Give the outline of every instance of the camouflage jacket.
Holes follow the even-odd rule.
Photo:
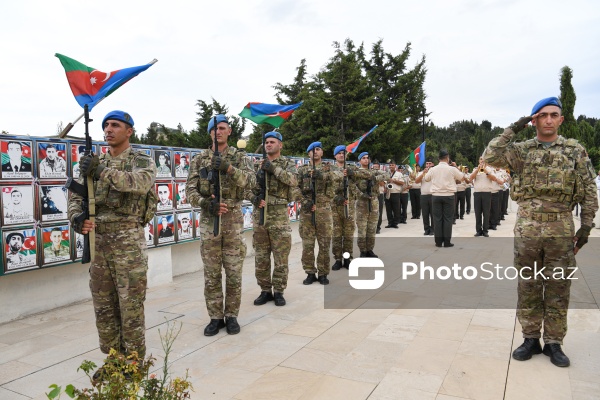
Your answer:
[[[348,164],[346,167],[347,170],[351,170],[355,173],[352,177],[348,177],[348,199],[351,205],[357,199],[360,194],[360,191],[355,183],[361,179],[359,176],[365,177],[367,175],[362,174],[356,166]],[[334,203],[339,206],[343,206],[344,200],[345,200],[344,193],[344,185],[343,168],[336,165],[332,166],[333,171],[338,171],[342,174],[342,178],[336,188],[335,192]]]
[[[240,205],[244,197],[244,191],[253,187],[257,184],[252,164],[244,151],[231,147],[227,147],[224,151],[220,153],[223,158],[231,164],[233,173],[220,172],[221,202],[231,207]],[[205,210],[208,203],[202,200],[210,199],[214,192],[214,185],[209,179],[212,174],[211,161],[214,153],[212,149],[207,149],[193,158],[190,164],[189,173],[186,185],[186,193],[188,201],[193,207],[201,207]]]
[[[317,205],[327,203],[325,204],[330,204],[343,177],[342,171],[334,170],[331,165],[320,163],[314,168],[321,173],[315,179],[315,185]],[[312,201],[312,183],[311,172],[313,168],[311,164],[307,164],[299,167],[298,170],[298,182],[301,196],[300,201],[305,204]]]
[[[571,211],[577,203],[581,203],[581,224],[591,226],[598,207],[597,193],[596,186],[594,182],[595,172],[590,160],[584,148],[574,139],[569,139],[559,136],[550,146],[546,147],[536,138],[521,142],[512,142],[514,134],[511,128],[507,128],[502,134],[491,140],[484,154],[484,161],[492,166],[511,170],[513,174],[511,197],[524,209],[528,211],[550,213]]]
[[[253,196],[259,195],[261,191],[259,176],[264,172],[267,177],[267,205],[276,205],[287,204],[294,201],[297,196],[298,178],[295,163],[291,160],[285,157],[280,157],[270,162],[275,166],[275,172],[272,174],[261,170],[259,165],[257,176],[257,185],[251,188]]]
[[[100,155],[100,164],[105,166],[98,180],[94,182],[94,187],[96,210],[96,223],[136,221],[141,224],[147,209],[147,198],[153,189],[156,173],[156,167],[152,159],[144,153],[136,151],[130,147],[114,158],[108,153]],[[75,227],[74,218],[82,212],[83,198],[72,192],[68,204],[68,215],[71,225]],[[84,184],[84,177],[79,177],[78,182]]]
[[[360,192],[359,200],[361,198],[366,199],[369,195],[369,191],[371,197],[377,197],[379,194],[379,183],[386,181],[390,179],[390,175],[388,172],[380,170],[375,170],[363,168],[361,167],[356,170],[355,175],[358,189]]]

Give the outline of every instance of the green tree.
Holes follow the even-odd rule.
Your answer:
[[[562,114],[564,117],[564,121],[560,129],[560,134],[565,137],[579,139],[579,134],[574,116],[574,111],[576,100],[576,95],[571,82],[573,77],[573,71],[568,66],[564,66],[561,70],[560,83],[560,98],[562,105]]]
[[[197,100],[197,105],[200,109],[196,113],[198,117],[196,120],[197,125],[195,129],[191,131],[189,137],[190,147],[201,149],[206,149],[212,146],[212,141],[210,136],[207,132],[209,120],[214,116],[218,114],[223,114],[228,118],[232,131],[228,141],[229,145],[233,146],[237,146],[237,142],[241,137],[245,129],[246,124],[246,120],[236,115],[226,115],[230,112],[226,105],[222,105],[213,98],[210,104],[202,100]]]

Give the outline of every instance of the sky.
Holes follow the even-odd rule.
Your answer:
[[[577,97],[575,115],[600,118],[600,3],[593,0],[572,0],[568,2],[553,0],[368,0],[231,0],[113,1],[93,2],[69,0],[2,1],[0,33],[0,130],[19,135],[54,136],[60,124],[67,125],[83,113],[70,91],[62,66],[54,54],[61,53],[104,72],[145,64],[156,58],[158,62],[105,99],[92,110],[90,131],[94,140],[102,140],[101,119],[113,109],[129,111],[139,133],[145,133],[151,122],[159,122],[173,128],[180,124],[188,131],[195,127],[198,99],[210,102],[212,98],[228,106],[230,114],[238,114],[249,101],[276,103],[273,84],[291,84],[301,60],[306,59],[309,75],[317,74],[334,54],[333,43],[350,39],[357,45],[363,42],[367,50],[380,38],[387,53],[398,54],[411,42],[410,69],[425,55],[427,72],[425,84],[427,119],[440,127],[462,120],[489,121],[495,126],[505,126],[530,113],[532,106],[541,98],[560,95],[560,69],[567,64],[573,71],[573,84]],[[84,129],[81,119],[70,134],[82,137]]]

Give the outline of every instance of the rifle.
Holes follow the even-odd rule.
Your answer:
[[[311,185],[312,199],[313,205],[317,206],[316,205],[316,168],[314,160],[314,155],[315,149],[313,148],[311,157],[312,159],[312,165],[313,169],[311,179]],[[315,212],[312,212],[311,220],[314,227],[316,227],[316,209]]]
[[[214,186],[214,197],[216,202],[220,204],[221,200],[220,170],[212,170],[212,175]],[[217,120],[216,116],[213,117],[214,125],[214,156],[219,156],[218,144],[217,139]],[[213,232],[214,236],[218,236],[220,232],[221,219],[218,214],[214,216]]]
[[[370,178],[367,182],[366,192],[369,197],[372,197],[372,192],[373,180]],[[371,198],[368,201],[368,211],[371,212],[372,212]]]
[[[72,192],[78,194],[83,198],[82,209],[82,213],[75,217],[73,221],[80,225],[86,220],[90,220],[93,224],[95,221],[95,203],[93,177],[87,176],[85,179],[86,184],[81,184],[69,177],[64,187]],[[84,243],[82,259],[82,264],[90,263],[94,258],[95,246],[95,236],[93,230],[84,235]],[[89,116],[88,105],[84,105],[85,139],[85,147],[84,156],[92,156],[92,140],[89,131],[89,122],[93,121]]]
[[[261,189],[261,194],[265,201],[265,207],[261,208],[260,207],[259,225],[264,225],[266,221],[267,212],[268,196],[268,184],[266,171],[261,169],[260,180],[259,184]],[[267,160],[267,156],[265,144],[265,136],[263,133],[262,145],[263,163]]]
[[[343,186],[343,194],[345,202],[344,203],[344,210],[345,218],[349,218],[349,207],[347,203],[348,199],[348,179],[347,174],[345,177],[344,175]],[[344,151],[344,170],[348,169],[347,168],[346,157],[346,151]]]

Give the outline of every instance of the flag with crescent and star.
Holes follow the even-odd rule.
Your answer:
[[[423,167],[425,160],[426,142],[422,142],[420,146],[415,149],[409,156],[409,163],[413,166],[417,164],[421,167]]]
[[[82,108],[87,104],[89,111],[101,100],[111,94],[128,81],[150,67],[152,63],[140,66],[126,68],[106,73],[87,66],[82,63],[63,55],[56,53],[55,55],[60,61],[65,70],[66,75],[71,89],[76,100]]]
[[[258,124],[267,123],[277,128],[281,126],[284,121],[288,119],[296,109],[302,105],[302,102],[289,105],[267,104],[265,103],[249,102],[238,116],[249,119]]]
[[[352,153],[354,153],[358,148],[358,147],[362,141],[378,127],[378,125],[375,125],[371,130],[362,135],[362,136],[352,143],[346,146],[346,151]]]

